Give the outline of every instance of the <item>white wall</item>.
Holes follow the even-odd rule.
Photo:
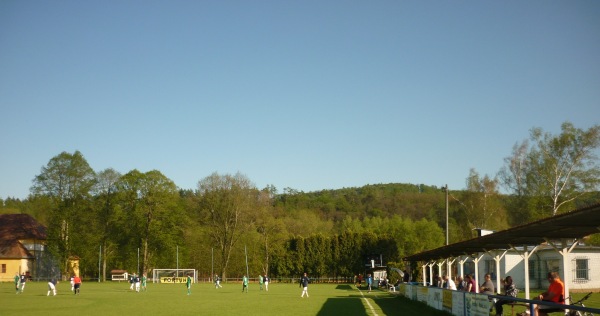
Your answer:
[[[568,259],[571,263],[571,272],[572,278],[569,280],[564,280],[564,271],[562,271],[562,264],[559,265],[561,278],[564,282],[568,282],[571,291],[600,289],[600,248],[594,247],[577,247],[568,255]],[[523,257],[513,250],[507,252],[500,262],[500,279],[510,274],[518,289],[524,289],[525,285],[525,281],[524,262]],[[550,247],[545,247],[536,251],[530,259],[543,263],[549,260],[561,260],[561,256],[557,251]],[[588,276],[589,280],[575,280],[575,259],[588,259]],[[494,260],[489,254],[485,254],[482,258],[478,265],[479,275],[476,276],[478,285],[483,282],[483,277],[486,272],[486,260]],[[540,276],[530,276],[530,288],[537,288],[538,286],[543,289],[549,286],[544,274]],[[502,291],[502,285],[495,284],[497,280],[491,279],[500,292]],[[535,277],[540,277],[540,284],[532,279]],[[540,271],[538,266],[537,271],[545,274],[544,270]]]

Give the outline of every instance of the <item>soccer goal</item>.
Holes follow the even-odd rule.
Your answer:
[[[197,283],[197,269],[153,269],[153,278],[152,283],[186,283],[188,274],[192,279],[192,283]]]

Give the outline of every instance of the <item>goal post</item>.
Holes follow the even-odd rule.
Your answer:
[[[197,283],[197,269],[153,269],[153,275],[152,282],[155,283],[187,283],[187,276],[190,275],[193,283]]]

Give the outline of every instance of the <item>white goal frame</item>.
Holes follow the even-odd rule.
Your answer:
[[[152,282],[155,283],[186,283],[187,275],[191,275],[193,283],[197,283],[197,269],[179,269],[153,269],[153,273]]]

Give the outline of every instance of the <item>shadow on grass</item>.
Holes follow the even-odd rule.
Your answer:
[[[414,301],[401,296],[391,295],[387,296],[383,295],[373,299],[384,315],[409,315],[432,316],[437,316],[452,315],[452,314],[439,310],[433,308],[421,302]]]
[[[342,290],[351,291],[355,291],[355,289],[350,285],[337,285],[336,290]]]
[[[344,315],[361,316],[366,316],[368,315],[359,297],[346,297],[342,298],[331,298],[326,301],[323,305],[321,309],[317,314],[319,316]]]

